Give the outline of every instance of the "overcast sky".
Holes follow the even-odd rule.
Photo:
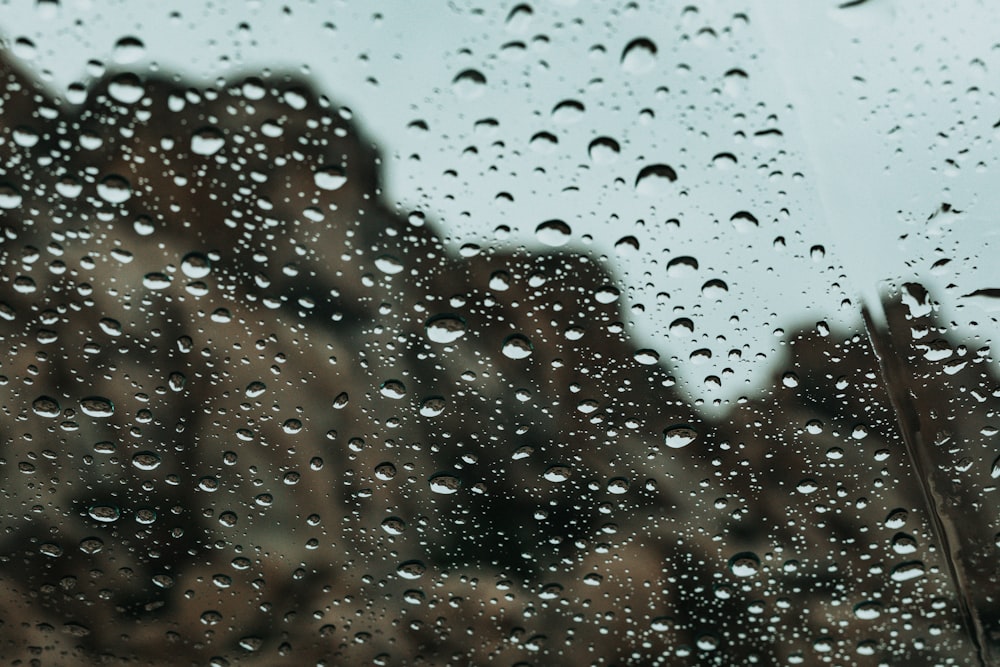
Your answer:
[[[1000,3],[971,0],[756,2],[552,2],[471,4],[464,2],[248,2],[240,3],[11,0],[0,5],[0,24],[10,49],[46,75],[56,93],[87,77],[88,60],[142,71],[152,66],[209,79],[262,68],[304,70],[333,99],[349,107],[386,157],[388,198],[403,210],[420,209],[439,222],[456,248],[465,243],[542,246],[535,228],[549,219],[564,220],[572,230],[567,246],[606,256],[608,267],[621,277],[638,346],[658,349],[693,393],[709,400],[747,394],[792,327],[824,319],[836,328],[855,324],[860,292],[873,299],[881,283],[919,279],[934,289],[947,317],[987,342],[997,333],[993,301],[962,296],[1000,285],[994,262],[1000,194],[997,166]],[[694,333],[669,325],[682,317],[695,323]],[[721,389],[703,383],[710,374],[724,378]],[[953,212],[930,217],[946,202]],[[742,360],[728,358],[733,348],[743,349]],[[619,239],[635,236],[639,250]]]

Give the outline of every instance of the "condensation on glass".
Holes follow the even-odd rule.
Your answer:
[[[353,665],[996,664],[1000,659],[997,490],[1000,381],[994,353],[1000,286],[992,269],[997,128],[998,12],[974,3],[814,2],[809,9],[768,2],[466,3],[252,3],[223,9],[172,3],[114,8],[44,0],[1,9],[0,214],[0,478],[0,656],[13,664]]]

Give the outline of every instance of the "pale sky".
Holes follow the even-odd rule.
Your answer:
[[[47,76],[57,93],[86,78],[88,60],[142,71],[152,66],[210,79],[265,68],[306,70],[333,100],[350,107],[384,154],[388,196],[404,210],[421,209],[438,222],[453,244],[499,244],[502,225],[510,228],[507,246],[542,247],[534,231],[544,220],[561,219],[573,229],[568,247],[608,256],[607,266],[621,277],[637,347],[657,348],[691,394],[710,400],[748,394],[781,355],[781,341],[794,327],[824,319],[835,328],[855,325],[859,294],[874,295],[881,281],[921,280],[942,300],[945,315],[986,343],[995,336],[998,304],[961,295],[1000,286],[1000,273],[993,268],[1000,196],[997,174],[1000,62],[1000,3],[971,0],[869,0],[843,10],[832,0],[699,1],[695,12],[676,2],[532,2],[528,12],[517,2],[287,2],[170,2],[11,0],[0,4],[0,27],[13,51]],[[644,167],[672,168],[678,178],[637,180]],[[694,333],[669,325],[682,317],[694,322]],[[639,240],[637,252],[615,243],[628,235]],[[701,289],[710,280],[725,281],[729,291]],[[945,202],[958,211],[927,220]],[[710,374],[724,377],[721,389],[703,383]]]

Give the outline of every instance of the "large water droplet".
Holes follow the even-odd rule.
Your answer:
[[[899,564],[890,571],[890,577],[893,581],[900,582],[915,579],[924,576],[925,572],[925,565],[920,561],[910,561]]]
[[[620,146],[617,141],[609,137],[599,137],[590,142],[588,149],[588,154],[592,161],[597,164],[609,164],[616,161],[620,152]]]
[[[460,97],[467,99],[472,99],[480,97],[484,94],[487,81],[485,76],[477,70],[473,69],[468,69],[461,72],[453,78],[452,87],[454,92]]]
[[[32,410],[36,415],[47,418],[56,418],[60,416],[61,410],[59,403],[56,399],[46,396],[41,396],[33,401],[32,406]]]
[[[547,481],[557,483],[565,482],[571,477],[572,469],[565,465],[558,464],[550,466],[544,473],[543,476]]]
[[[82,412],[88,416],[98,418],[106,418],[114,415],[115,407],[112,401],[106,398],[98,396],[92,396],[80,399],[80,407]]]
[[[543,222],[536,227],[535,234],[539,242],[551,247],[558,247],[566,245],[572,237],[572,229],[566,222],[556,219]]]
[[[678,177],[676,171],[670,166],[663,164],[653,164],[645,167],[640,170],[635,180],[635,189],[638,195],[651,197],[666,195],[672,191],[671,184],[675,182]]]
[[[224,137],[222,133],[218,128],[209,126],[199,129],[192,134],[191,141],[191,150],[194,154],[204,156],[210,156],[216,153],[222,149],[225,143]]]
[[[504,341],[502,347],[502,353],[507,357],[511,359],[518,360],[524,359],[531,356],[534,348],[530,341],[524,336],[520,334],[514,334],[507,337]]]
[[[115,175],[109,175],[100,181],[97,186],[98,195],[104,200],[113,204],[119,204],[128,200],[131,196],[131,185],[125,178]]]
[[[654,42],[647,38],[636,38],[628,43],[622,52],[621,61],[621,65],[624,71],[633,74],[641,74],[649,71],[655,66],[658,49]]]
[[[425,564],[418,560],[412,560],[401,563],[397,568],[397,572],[402,579],[415,580],[423,576],[427,569]]]
[[[732,573],[739,577],[749,577],[753,576],[759,571],[760,565],[760,561],[757,555],[751,552],[742,552],[733,556],[729,561],[729,568]]]
[[[425,324],[425,332],[429,340],[436,343],[447,344],[453,343],[463,337],[466,333],[466,323],[464,319],[459,316],[451,314],[440,314],[429,318]]]
[[[200,279],[206,277],[211,271],[211,262],[208,257],[201,253],[195,252],[191,252],[184,256],[181,262],[181,269],[185,276],[194,279]]]
[[[429,484],[431,491],[439,494],[448,495],[456,493],[459,489],[461,485],[461,481],[455,476],[445,473],[440,473],[430,477]]]
[[[318,168],[314,174],[314,181],[317,187],[323,190],[332,191],[341,188],[347,181],[346,171],[342,166],[331,165]]]
[[[698,433],[688,425],[684,424],[678,424],[665,429],[664,434],[664,443],[667,447],[675,449],[683,448],[689,445],[697,439]]]

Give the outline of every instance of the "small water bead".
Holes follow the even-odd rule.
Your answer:
[[[453,494],[457,492],[461,486],[461,481],[455,476],[445,473],[439,473],[432,476],[429,480],[429,484],[431,491],[438,494],[447,495]]]
[[[565,245],[571,240],[572,234],[572,228],[565,222],[558,219],[552,219],[541,223],[535,228],[535,235],[538,241],[547,246],[552,247],[560,247]]]
[[[742,552],[733,556],[729,561],[729,568],[732,573],[739,577],[750,577],[756,575],[760,568],[760,561],[757,555],[751,552]]]
[[[81,410],[85,415],[96,418],[107,418],[112,416],[115,411],[115,407],[112,401],[106,398],[98,396],[92,396],[90,397],[82,398],[79,402]]]
[[[532,355],[534,348],[531,342],[524,336],[520,334],[514,334],[507,337],[504,341],[502,347],[502,353],[507,357],[514,360],[519,360],[524,359]]]
[[[692,443],[697,439],[699,434],[691,426],[684,424],[679,424],[669,427],[664,430],[664,444],[668,447],[674,449],[684,448]]]
[[[425,332],[429,340],[436,343],[445,344],[453,343],[463,337],[467,333],[466,322],[462,317],[452,314],[439,314],[428,319],[425,324]]]

